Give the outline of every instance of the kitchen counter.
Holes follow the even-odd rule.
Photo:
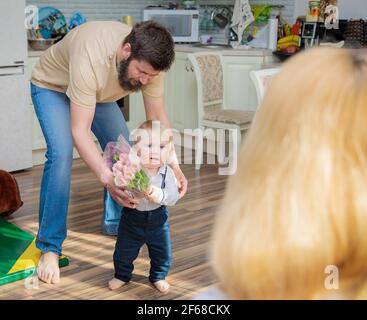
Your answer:
[[[228,48],[220,49],[214,49],[202,47],[195,47],[194,45],[186,44],[175,44],[175,51],[180,52],[186,52],[188,53],[204,51],[220,51],[223,55],[230,56],[250,56],[257,57],[272,56],[271,50],[265,49],[253,49],[255,48],[247,49]],[[43,54],[44,50],[40,50],[36,51],[37,50],[28,49],[28,57],[39,57]]]
[[[180,52],[185,52],[189,53],[207,51],[219,51],[223,54],[221,55],[230,56],[248,56],[257,57],[272,56],[272,51],[267,49],[260,49],[252,48],[248,49],[244,48],[225,48],[215,49],[202,47],[198,47],[194,45],[186,44],[176,44],[175,47],[175,51]]]
[[[31,58],[36,57],[40,57],[43,53],[46,50],[38,50],[28,49],[28,57]]]

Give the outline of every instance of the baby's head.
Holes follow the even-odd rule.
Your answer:
[[[173,148],[173,138],[172,133],[170,129],[166,129],[162,126],[158,120],[147,120],[141,124],[138,128],[134,130],[132,134],[134,142],[132,149],[140,158],[141,162],[144,167],[152,169],[160,167],[162,164],[166,163],[170,155]]]

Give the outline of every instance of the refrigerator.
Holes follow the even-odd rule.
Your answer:
[[[12,172],[32,167],[32,118],[29,100],[29,83],[25,74],[25,64],[27,60],[27,31],[25,25],[25,0],[1,0],[0,3],[0,169]]]

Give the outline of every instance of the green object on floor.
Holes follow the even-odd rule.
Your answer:
[[[35,247],[35,237],[31,234],[23,230],[11,223],[0,217],[0,286],[12,282],[23,279],[34,274],[37,265],[41,254],[40,250]],[[59,265],[61,267],[67,266],[69,262],[68,258],[64,256],[60,256]]]

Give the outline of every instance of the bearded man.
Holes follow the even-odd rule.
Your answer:
[[[37,269],[38,277],[48,283],[57,283],[61,280],[58,261],[67,232],[66,224],[69,199],[72,162],[74,145],[87,165],[95,174],[105,189],[102,228],[103,234],[116,235],[118,228],[122,206],[133,208],[138,204],[138,200],[130,197],[126,190],[114,186],[112,172],[104,164],[103,159],[90,133],[92,131],[98,140],[103,150],[109,141],[116,141],[121,133],[128,141],[129,135],[125,120],[116,102],[134,91],[142,90],[147,120],[159,120],[166,129],[170,126],[164,107],[163,91],[164,87],[164,72],[169,69],[174,60],[174,43],[170,34],[165,28],[152,21],[138,23],[132,28],[119,22],[93,21],[84,24],[72,30],[62,40],[45,51],[32,72],[31,85],[31,95],[36,114],[43,132],[47,146],[46,159],[41,185],[39,208],[39,229],[36,240],[36,245],[42,253]],[[184,195],[187,189],[187,181],[176,160],[171,165],[179,185],[180,197]]]

